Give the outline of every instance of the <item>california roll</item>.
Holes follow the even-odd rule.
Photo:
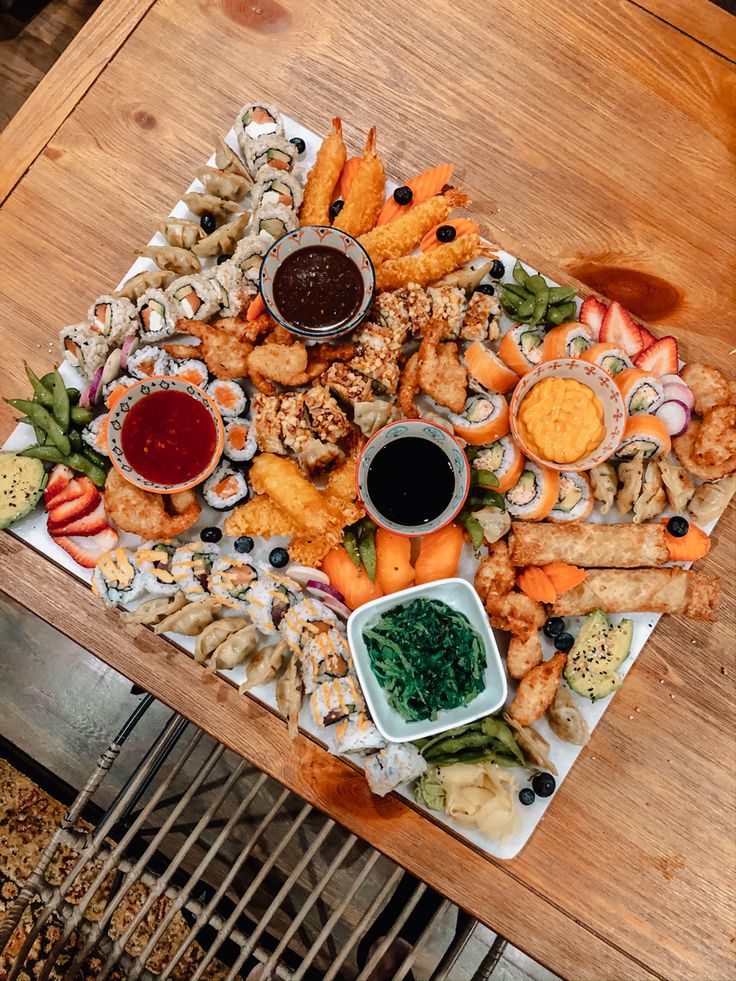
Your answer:
[[[178,547],[176,542],[169,540],[143,542],[139,547],[136,553],[136,558],[142,573],[146,591],[156,595],[172,596],[180,589],[179,584],[173,573],[173,560]]]
[[[509,414],[508,405],[504,396],[494,392],[488,393],[472,394],[467,401],[462,414],[452,414],[450,418],[455,434],[472,445],[482,445],[506,435],[509,431]]]
[[[100,558],[92,575],[91,588],[109,607],[136,599],[144,590],[144,581],[134,555],[128,548],[120,547],[107,553]]]
[[[505,435],[489,445],[469,450],[467,454],[473,469],[493,473],[498,481],[497,489],[500,493],[504,493],[516,484],[524,469],[525,457],[511,435]]]
[[[548,520],[559,522],[573,522],[583,520],[589,516],[594,506],[594,499],[589,478],[585,472],[563,471],[559,473],[560,478],[558,499],[548,516]]]
[[[521,520],[541,520],[546,519],[559,499],[560,475],[558,471],[541,466],[527,459],[524,469],[516,483],[505,493],[506,507],[510,515]]]
[[[624,401],[625,407],[629,415],[644,413],[654,414],[664,400],[664,390],[662,384],[657,378],[642,371],[635,367],[625,369],[616,376],[615,381]]]
[[[542,356],[545,333],[543,327],[520,324],[513,324],[501,340],[498,351],[500,357],[507,366],[519,376],[523,376],[542,361]]]
[[[620,348],[609,343],[596,343],[581,355],[581,360],[597,365],[614,378],[627,368],[633,368],[633,363],[627,354]]]

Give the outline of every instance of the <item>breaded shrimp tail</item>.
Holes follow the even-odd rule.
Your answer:
[[[461,236],[450,243],[443,244],[434,249],[419,256],[406,256],[385,261],[377,271],[377,290],[382,291],[404,288],[409,282],[422,286],[433,282],[477,256],[496,255],[489,247],[481,245],[479,235],[475,233]]]
[[[469,200],[467,194],[457,189],[451,188],[444,193],[436,195],[387,224],[378,226],[366,234],[361,236],[359,240],[370,256],[375,266],[387,260],[406,256],[419,245],[424,235],[431,229],[446,219],[454,207],[466,206]]]
[[[368,135],[363,157],[358,165],[342,209],[335,220],[334,226],[356,237],[365,233],[373,228],[384,203],[385,193],[385,173],[383,164],[376,152],[376,128],[372,127]]]
[[[335,117],[332,121],[333,131],[323,142],[318,152],[316,161],[308,175],[304,190],[304,196],[299,216],[301,225],[330,225],[329,211],[334,189],[340,177],[346,158],[346,150],[343,140],[341,118]]]

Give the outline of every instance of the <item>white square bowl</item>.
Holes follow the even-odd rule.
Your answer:
[[[413,587],[372,601],[356,609],[348,620],[347,631],[354,664],[369,711],[380,733],[390,742],[404,742],[432,736],[461,725],[467,724],[498,711],[507,699],[507,680],[501,657],[486,614],[479,597],[472,585],[466,579],[452,578]],[[387,694],[373,673],[369,654],[362,636],[364,628],[373,624],[388,610],[398,605],[405,605],[418,598],[439,600],[465,615],[481,636],[486,652],[486,665],[484,673],[484,690],[467,705],[451,710],[441,710],[435,720],[407,721],[389,703]]]

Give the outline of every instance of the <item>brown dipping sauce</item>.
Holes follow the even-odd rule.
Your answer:
[[[296,327],[317,332],[339,328],[351,320],[360,307],[364,291],[361,273],[354,261],[339,250],[328,246],[310,246],[297,250],[287,256],[276,271],[273,286],[274,301],[284,319]]]

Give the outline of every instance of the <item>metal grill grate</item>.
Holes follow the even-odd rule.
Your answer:
[[[121,752],[126,739],[153,700],[147,695],[105,752],[0,925],[0,948],[18,950],[6,981],[32,977],[40,979],[178,979],[230,981],[246,977],[369,981],[385,974],[386,957],[393,957],[391,977],[457,978],[456,967],[478,924],[458,911],[456,933],[438,944],[437,927],[456,909],[357,838],[174,713],[117,796],[92,828],[80,817]],[[469,978],[489,979],[506,942],[499,938]],[[42,960],[37,950],[45,937]],[[41,909],[30,919],[31,906]]]

